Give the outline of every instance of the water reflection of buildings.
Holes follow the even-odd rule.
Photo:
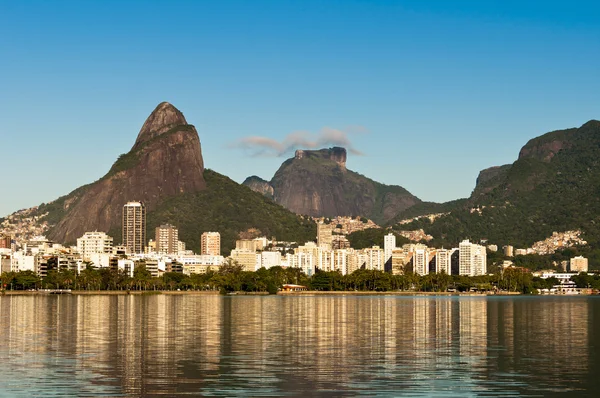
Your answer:
[[[143,395],[212,392],[229,388],[232,395],[256,395],[266,391],[274,395],[283,390],[312,392],[316,388],[342,390],[377,382],[390,388],[411,388],[455,379],[463,385],[482,383],[499,375],[528,371],[527,361],[538,357],[535,375],[550,385],[566,378],[574,381],[589,370],[590,319],[591,303],[587,298],[526,299],[471,297],[331,296],[239,297],[203,296],[98,296],[61,297],[0,297],[0,337],[7,355],[18,356],[28,352],[35,357],[71,358],[76,371],[91,373],[91,383],[116,385],[124,395]]]
[[[589,373],[593,382],[598,384],[597,375],[592,375],[595,364],[589,353],[595,349],[589,332],[594,326],[590,313],[596,306],[594,298],[578,297],[566,298],[523,298],[519,300],[490,300],[488,306],[490,317],[488,346],[495,351],[496,359],[488,363],[489,372],[503,374],[535,364],[536,374],[543,375],[544,381],[538,385],[540,395],[576,390]]]

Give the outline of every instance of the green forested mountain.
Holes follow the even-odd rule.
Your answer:
[[[521,149],[518,160],[511,165],[502,166],[490,172],[490,168],[484,171],[472,195],[465,204],[431,223],[427,220],[421,220],[403,226],[403,228],[424,228],[427,233],[432,234],[438,243],[455,244],[462,238],[485,239],[500,245],[509,244],[517,246],[528,246],[551,235],[553,231],[580,229],[584,232],[584,237],[592,246],[600,244],[600,138],[600,121],[593,120],[578,128],[551,132],[531,140]]]

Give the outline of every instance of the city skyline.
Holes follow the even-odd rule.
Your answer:
[[[600,30],[595,23],[600,7],[592,2],[484,5],[472,2],[406,2],[401,5],[384,2],[331,4],[246,4],[235,2],[144,6],[144,13],[136,3],[119,4],[119,14],[114,12],[115,3],[84,5],[76,3],[49,4],[32,2],[6,5],[0,29],[10,40],[0,44],[6,59],[0,69],[9,79],[3,89],[0,110],[5,161],[15,165],[5,184],[20,189],[0,202],[0,216],[53,200],[104,175],[120,153],[126,153],[149,109],[164,100],[174,103],[198,129],[206,165],[240,182],[252,173],[268,179],[290,153],[283,151],[281,157],[261,156],[238,145],[253,137],[268,139],[285,149],[291,133],[299,133],[308,142],[328,146],[345,141],[364,155],[350,153],[347,167],[384,183],[403,186],[423,200],[441,202],[470,195],[480,169],[515,161],[520,148],[530,139],[552,130],[578,126],[598,116],[597,54],[588,50],[600,45]],[[161,20],[173,17],[186,29],[161,28]],[[426,148],[430,155],[424,163],[420,151],[405,148]],[[55,178],[39,179],[41,169]],[[422,181],[439,181],[435,189]],[[190,62],[181,62],[182,53]]]

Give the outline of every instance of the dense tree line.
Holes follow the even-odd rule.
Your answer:
[[[394,275],[380,271],[360,269],[346,276],[336,272],[317,271],[312,277],[308,277],[300,269],[292,268],[273,267],[269,269],[262,268],[254,272],[243,271],[241,267],[230,262],[220,268],[218,272],[210,271],[204,274],[187,275],[171,272],[164,274],[160,277],[152,277],[149,271],[143,266],[138,266],[131,278],[120,270],[107,268],[97,269],[89,266],[78,274],[72,270],[51,271],[43,279],[32,271],[14,272],[7,272],[0,275],[3,288],[9,290],[49,289],[68,289],[93,291],[106,290],[150,291],[157,290],[212,290],[224,293],[237,292],[266,292],[274,294],[285,284],[294,284],[306,286],[309,290],[322,291],[373,291],[377,292],[396,291],[442,292],[451,291],[461,292],[474,291],[506,291],[526,293],[534,293],[537,289],[550,288],[559,282],[554,278],[544,279],[533,277],[531,273],[519,268],[509,268],[498,274],[474,277],[440,274],[432,274],[421,276],[411,273],[404,275]],[[600,288],[600,277],[581,274],[573,277],[578,286]]]

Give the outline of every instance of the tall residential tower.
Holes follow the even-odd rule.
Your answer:
[[[201,236],[201,254],[206,255],[220,256],[220,232],[204,232]]]
[[[156,227],[155,232],[156,250],[158,254],[174,254],[178,253],[178,229],[172,225],[168,224],[164,224]]]
[[[122,231],[122,243],[126,248],[127,252],[132,253],[143,253],[144,251],[146,240],[146,210],[144,204],[141,202],[129,202],[123,206]]]

